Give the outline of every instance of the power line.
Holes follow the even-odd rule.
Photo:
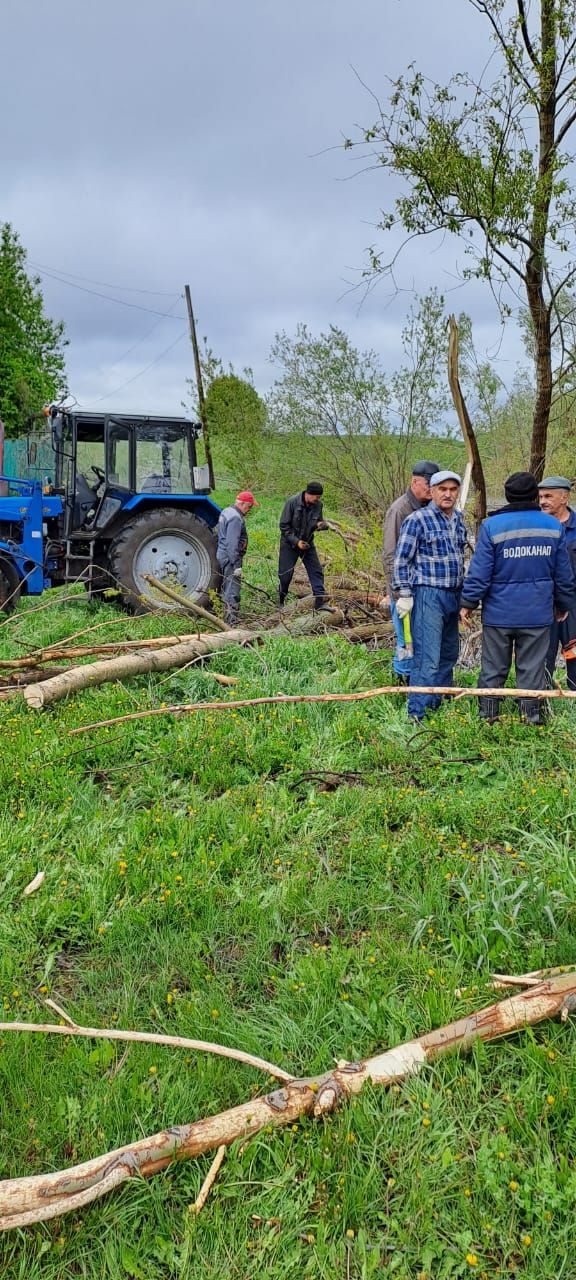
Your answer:
[[[35,268],[41,273],[40,274],[57,282],[95,296],[102,298],[107,301],[133,309],[137,309],[163,318],[177,319],[182,320],[183,316],[173,316],[170,311],[164,312],[119,298],[115,298],[58,276],[44,269]]]
[[[126,386],[132,383],[144,375],[164,358],[186,335],[187,331],[185,329],[178,337],[153,360],[146,366],[134,375],[127,379],[117,387],[85,405],[85,408],[98,403],[115,395]]]
[[[157,319],[151,327],[144,335],[131,345],[131,347],[121,355],[118,359],[108,366],[110,370],[122,364],[133,352],[137,348],[148,339],[151,335],[160,326],[160,319]],[[177,304],[182,295],[178,295],[173,305],[166,314],[169,315]]]
[[[100,287],[114,289],[123,292],[133,292],[153,296],[170,297],[174,297],[174,291],[156,291],[128,286],[122,286],[85,277],[48,265],[36,263],[29,259],[30,265],[36,270],[51,272],[58,276],[63,276],[75,281],[80,281],[84,283],[96,285]]]

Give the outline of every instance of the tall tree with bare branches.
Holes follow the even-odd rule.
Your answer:
[[[576,276],[576,209],[569,139],[576,121],[576,0],[467,0],[485,20],[500,65],[495,79],[487,81],[494,59],[477,82],[467,73],[457,73],[446,85],[432,84],[414,67],[394,82],[387,106],[378,105],[377,121],[356,140],[348,139],[344,145],[368,147],[379,165],[404,180],[402,192],[381,219],[380,230],[404,232],[402,247],[412,238],[440,231],[463,239],[467,257],[464,276],[481,278],[491,286],[504,316],[511,314],[516,300],[528,307],[533,335],[535,386],[530,467],[539,478],[543,473],[555,376],[561,380],[573,355],[565,338],[571,311],[565,301]],[[393,275],[399,251],[389,258],[374,246],[370,251],[370,271]],[[555,348],[560,352],[558,370],[553,370]]]

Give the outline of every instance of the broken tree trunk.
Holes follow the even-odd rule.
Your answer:
[[[467,500],[470,478],[476,490],[476,499],[474,512],[476,532],[486,515],[487,507],[486,487],[484,474],[477,441],[459,381],[459,331],[455,317],[450,315],[449,323],[448,379],[466,447],[468,459],[465,478],[459,504],[463,510]]]
[[[240,1139],[244,1141],[266,1127],[288,1125],[306,1114],[319,1117],[334,1110],[349,1097],[359,1093],[366,1083],[385,1086],[421,1071],[428,1064],[449,1051],[467,1049],[477,1040],[487,1041],[556,1016],[566,1017],[576,1006],[576,973],[558,975],[411,1041],[360,1062],[339,1062],[336,1068],[320,1076],[294,1080],[260,1098],[189,1124],[177,1125],[65,1170],[0,1182],[0,1230],[5,1230],[47,1220],[87,1205],[133,1176],[149,1176],[165,1168],[174,1158],[195,1157]]]

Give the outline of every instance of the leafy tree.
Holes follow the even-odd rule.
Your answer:
[[[226,369],[222,360],[213,352],[204,336],[200,353],[200,361],[205,394],[205,409],[209,431],[220,458],[232,473],[237,481],[254,483],[261,478],[260,466],[267,430],[267,407],[254,387],[252,370],[244,367],[241,378],[230,363]],[[193,401],[193,411],[200,418],[195,382],[188,378]]]
[[[531,446],[531,468],[538,477],[543,473],[553,388],[553,343],[558,342],[564,351],[567,314],[560,301],[576,276],[575,234],[576,204],[569,173],[573,157],[566,145],[576,120],[576,0],[533,0],[534,23],[526,0],[467,0],[485,18],[501,69],[490,84],[484,72],[477,83],[468,73],[458,73],[445,85],[431,84],[414,68],[394,82],[388,106],[381,107],[375,123],[364,131],[359,143],[374,152],[377,163],[406,181],[403,191],[382,218],[381,230],[402,229],[406,240],[438,231],[462,238],[468,262],[463,274],[485,280],[494,293],[505,316],[520,296],[528,307],[534,338],[535,389]],[[387,261],[377,249],[371,249],[371,271],[393,274],[398,253]]]
[[[334,325],[316,338],[303,323],[297,327],[296,335],[276,334],[270,358],[281,370],[268,399],[271,424],[277,429],[316,442],[316,472],[351,498],[355,506],[366,513],[381,508],[403,488],[416,440],[442,428],[442,417],[449,405],[445,380],[446,328],[442,298],[434,289],[411,310],[401,337],[406,360],[402,368],[388,377],[375,351],[357,351],[344,331]]]
[[[29,277],[26,268],[26,253],[11,225],[6,223],[0,226],[0,413],[8,435],[17,436],[28,431],[33,416],[39,413],[46,402],[59,398],[66,392],[63,326],[62,322],[55,322],[45,315],[39,277]]]
[[[206,396],[206,412],[211,437],[219,447],[225,459],[235,472],[247,474],[249,468],[255,466],[260,458],[267,419],[266,406],[251,382],[231,371],[218,373],[209,384]]]

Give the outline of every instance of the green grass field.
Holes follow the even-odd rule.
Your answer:
[[[576,735],[572,707],[561,708],[540,731],[522,726],[510,710],[496,729],[481,728],[471,702],[442,708],[426,733],[413,737],[403,699],[152,718],[70,739],[73,726],[163,703],[278,693],[349,691],[391,681],[390,654],[351,647],[336,635],[312,640],[271,639],[264,647],[220,653],[211,666],[240,680],[225,692],[210,678],[210,665],[90,691],[35,715],[18,700],[1,703],[2,749],[0,760],[0,990],[5,1020],[50,1021],[46,995],[84,1024],[164,1031],[237,1045],[304,1076],[401,1042],[496,998],[488,986],[491,970],[519,971],[576,961],[573,764]],[[123,1280],[367,1279],[424,1280],[517,1275],[535,1280],[575,1277],[572,1238],[575,1194],[575,1026],[550,1023],[437,1064],[403,1086],[369,1091],[331,1118],[268,1132],[230,1150],[205,1208],[197,1218],[189,1210],[212,1158],[176,1164],[148,1181],[134,1181],[83,1211],[0,1237],[0,1275],[8,1280]],[[172,1049],[85,1040],[4,1033],[0,1040],[0,1178],[58,1169],[170,1126],[224,1109],[270,1087],[268,1078],[240,1064]],[[54,605],[0,626],[0,658],[102,623],[98,639],[189,629],[185,619],[128,619],[107,604],[89,606],[84,595],[62,605]],[[247,578],[274,588],[275,506],[254,513]],[[315,769],[358,770],[361,784],[321,793],[303,775]],[[342,542],[331,534],[321,547],[342,567]],[[47,874],[41,890],[24,899],[22,889],[39,869]]]

